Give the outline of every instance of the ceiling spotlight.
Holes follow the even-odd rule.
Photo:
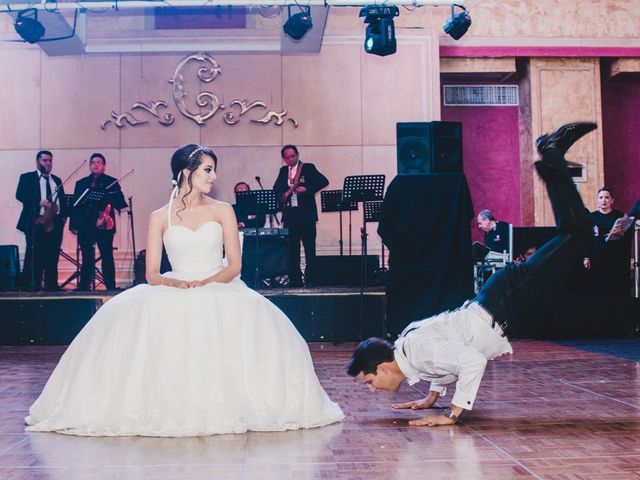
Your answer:
[[[366,30],[364,48],[367,53],[383,56],[389,55],[396,52],[396,46],[395,30],[393,18],[399,15],[399,10],[397,6],[379,6],[371,5],[363,7],[360,11],[359,17],[364,17],[364,23],[368,24]]]
[[[299,40],[313,27],[310,10],[310,7],[297,5],[297,6],[301,11],[291,16],[291,6],[287,6],[288,10],[288,18],[283,27],[284,32],[290,37],[295,40]]]
[[[451,17],[445,21],[443,26],[444,32],[456,40],[460,39],[468,30],[472,22],[469,13],[464,6],[456,4],[451,4]],[[463,11],[455,15],[455,6],[459,6]]]
[[[19,36],[29,43],[36,43],[42,38],[45,32],[45,28],[37,19],[37,9],[31,8],[19,12],[17,17],[14,23],[14,27]]]

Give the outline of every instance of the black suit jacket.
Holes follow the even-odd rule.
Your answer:
[[[82,203],[73,209],[71,213],[70,226],[70,230],[76,230],[82,225],[95,224],[100,211],[104,210],[108,202],[112,207],[110,214],[115,224],[115,209],[119,210],[128,206],[124,198],[119,183],[115,183],[108,191],[104,189],[118,179],[102,173],[96,180],[96,190],[105,190],[105,196],[102,201],[95,203],[90,202],[86,203]],[[90,175],[77,181],[75,185],[74,194],[74,204],[86,189],[91,187],[93,176]],[[117,231],[114,226],[113,232]]]
[[[494,229],[484,234],[485,245],[486,245],[493,251],[498,252],[509,251],[509,224],[502,221],[497,221]]]
[[[22,203],[23,207],[16,228],[26,234],[30,233],[34,222],[37,218],[39,214],[41,197],[40,193],[39,172],[34,171],[21,174],[16,192],[16,199]],[[65,194],[61,179],[55,175],[51,174],[51,177],[58,189],[58,197],[60,200],[60,214],[61,218],[65,218],[67,213],[65,208],[64,195]]]
[[[300,185],[305,187],[308,190],[304,193],[298,193],[298,208],[303,217],[313,223],[317,222],[318,218],[317,207],[315,199],[315,194],[319,191],[327,186],[329,182],[325,176],[318,171],[314,164],[303,162],[300,177]],[[273,188],[278,199],[289,189],[288,180],[288,166],[284,165],[280,170]],[[286,225],[289,207],[283,208],[283,220]]]

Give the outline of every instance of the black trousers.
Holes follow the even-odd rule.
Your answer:
[[[591,226],[586,209],[564,163],[563,157],[554,150],[545,153],[542,161],[536,163],[536,167],[546,186],[559,232],[524,263],[510,265],[494,273],[476,296],[476,300],[491,313],[495,321],[506,326],[508,337],[525,338],[536,335],[544,321],[544,314],[584,256],[591,241]]]
[[[316,222],[306,217],[303,212],[296,208],[289,208],[287,212],[287,221],[285,226],[289,229],[288,242],[288,267],[290,283],[293,285],[300,285],[302,282],[302,274],[300,266],[300,245],[301,241],[304,248],[306,265],[305,272],[306,283],[309,283],[313,281],[314,268],[316,255]]]
[[[87,222],[78,228],[78,240],[82,254],[82,264],[80,277],[80,281],[78,287],[81,290],[89,290],[93,283],[95,275],[95,266],[96,262],[95,253],[95,245],[97,244],[100,253],[101,261],[101,268],[105,286],[108,290],[112,290],[116,288],[115,279],[115,268],[113,254],[113,246],[114,230],[108,230],[96,229],[94,224]]]
[[[62,241],[64,222],[64,218],[58,218],[55,222],[52,232],[47,232],[36,224],[26,235],[26,248],[22,276],[22,284],[28,286],[32,289],[37,290],[42,289],[44,280],[44,288],[50,290],[54,290],[58,288],[58,267],[59,251]]]

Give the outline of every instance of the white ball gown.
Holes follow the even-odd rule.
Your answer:
[[[101,307],[67,349],[26,418],[27,431],[47,431],[90,436],[197,436],[254,431],[279,431],[317,427],[340,421],[344,416],[339,406],[329,398],[316,377],[307,344],[282,311],[236,278],[230,283],[214,283],[194,289],[180,289],[164,286],[139,285],[118,295]],[[169,225],[164,235],[164,243],[174,270],[164,276],[186,280],[203,279],[222,269],[223,258],[222,226],[211,220],[194,231],[179,225]]]

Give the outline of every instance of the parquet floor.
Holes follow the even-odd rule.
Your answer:
[[[343,372],[354,344],[310,344],[318,374],[329,395],[341,404],[347,417],[342,424],[311,430],[276,433],[254,433],[196,438],[85,438],[54,434],[24,433],[23,418],[62,353],[63,347],[0,347],[0,480],[184,479],[225,479],[287,480],[314,479],[546,479],[640,479],[640,362],[548,342],[514,341],[514,356],[490,362],[474,410],[464,416],[461,425],[434,428],[408,427],[407,420],[426,413],[390,410],[391,403],[420,397],[420,392],[405,385],[396,395],[382,392],[371,394]],[[640,350],[639,340],[630,349]],[[450,397],[445,397],[441,406],[446,406]]]

